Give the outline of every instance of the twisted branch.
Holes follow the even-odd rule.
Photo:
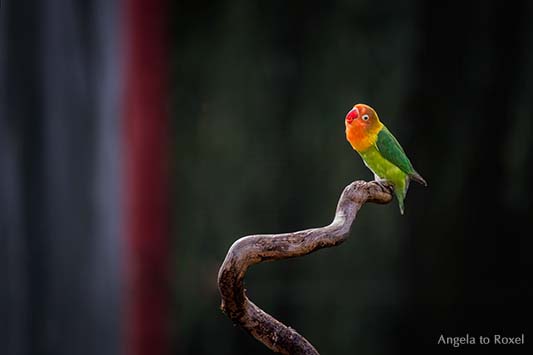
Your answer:
[[[222,300],[221,308],[232,321],[240,326],[273,351],[284,354],[318,354],[317,350],[302,336],[293,329],[286,326],[262,310],[250,301],[245,294],[244,277],[248,267],[261,262],[284,259],[306,255],[319,249],[338,245],[347,239],[352,224],[360,208],[367,202],[386,204],[392,200],[391,189],[378,182],[355,181],[346,187],[340,197],[333,222],[328,226],[289,233],[273,235],[264,234],[247,236],[239,239],[231,246],[219,271],[218,280],[218,285]]]

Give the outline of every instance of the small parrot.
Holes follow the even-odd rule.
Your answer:
[[[366,104],[356,104],[347,114],[345,120],[345,127],[346,137],[352,148],[358,152],[366,166],[373,172],[376,180],[387,182],[392,185],[399,204],[400,211],[403,216],[404,213],[404,201],[409,185],[411,179],[427,187],[425,179],[418,173],[414,169],[411,163],[400,144],[392,134],[379,119],[375,110]]]

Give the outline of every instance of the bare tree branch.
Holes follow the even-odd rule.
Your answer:
[[[233,322],[241,326],[254,337],[273,351],[284,354],[318,354],[317,350],[302,336],[293,329],[286,326],[262,310],[250,301],[245,294],[244,277],[248,267],[261,262],[284,259],[306,255],[319,249],[338,245],[347,239],[352,224],[360,208],[367,202],[386,204],[392,200],[391,189],[378,182],[355,181],[346,187],[340,197],[333,222],[328,226],[289,233],[273,235],[264,234],[247,236],[239,239],[231,246],[219,271],[218,280],[218,285],[222,300],[221,308]]]

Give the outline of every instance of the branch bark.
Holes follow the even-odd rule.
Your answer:
[[[284,259],[306,255],[323,248],[336,246],[346,240],[349,235],[350,229],[358,211],[367,202],[386,204],[392,200],[391,189],[378,182],[355,181],[346,187],[340,197],[333,222],[327,226],[290,233],[253,235],[240,238],[231,246],[219,271],[218,280],[218,285],[222,300],[221,309],[232,321],[240,326],[274,352],[285,354],[319,354],[317,350],[302,336],[293,329],[283,324],[262,310],[248,299],[245,293],[244,282],[245,273],[250,266],[261,262]]]

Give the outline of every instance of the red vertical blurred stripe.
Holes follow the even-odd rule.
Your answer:
[[[168,277],[169,255],[168,168],[168,143],[167,92],[168,60],[166,42],[166,20],[167,2],[162,0],[123,0],[125,19],[124,92],[125,164],[126,203],[125,228],[128,251],[126,263],[127,281],[125,305],[125,350],[127,355],[159,355],[169,353],[169,294]]]

